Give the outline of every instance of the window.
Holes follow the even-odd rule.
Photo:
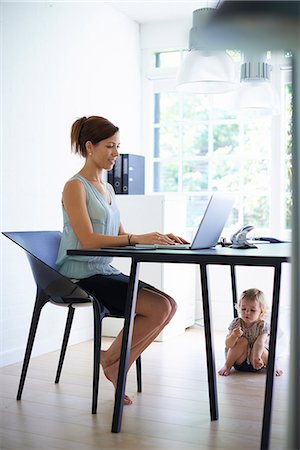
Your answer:
[[[278,234],[281,230],[279,224],[270,224],[271,212],[277,200],[272,193],[274,183],[278,183],[272,170],[272,157],[274,157],[274,142],[280,142],[273,135],[280,132],[277,121],[275,127],[271,116],[263,116],[250,119],[237,116],[227,104],[228,99],[225,95],[213,97],[201,94],[178,93],[175,89],[174,76],[184,52],[180,51],[154,53],[153,98],[152,148],[151,157],[153,168],[153,179],[152,188],[153,192],[170,193],[185,193],[187,197],[187,227],[193,229],[198,225],[209,197],[213,191],[231,192],[236,194],[235,208],[231,216],[229,225],[254,225],[257,230],[275,230]],[[289,229],[291,225],[291,98],[292,87],[290,82],[282,81],[281,86],[284,91],[284,110],[283,119],[284,137],[280,154],[283,155],[285,171],[283,178],[285,229]]]
[[[285,222],[284,227],[290,229],[292,224],[292,86],[291,82],[285,82],[284,85],[284,128],[285,126],[284,135],[285,139],[284,144],[284,163],[285,171],[284,178],[285,200]]]

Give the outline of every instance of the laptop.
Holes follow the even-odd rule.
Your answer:
[[[183,249],[189,249],[193,250],[211,248],[217,244],[223,229],[226,223],[233,206],[234,200],[233,195],[214,193],[210,198],[201,221],[191,244],[180,244],[168,245],[164,244],[136,245],[135,248],[150,248],[174,250]]]
[[[160,244],[140,244],[130,247],[132,249],[166,249],[170,250],[187,249],[191,249],[193,250],[211,248],[217,244],[223,229],[226,223],[233,206],[234,200],[233,195],[214,193],[211,197],[209,201],[196,233],[191,244],[176,244],[172,245]]]

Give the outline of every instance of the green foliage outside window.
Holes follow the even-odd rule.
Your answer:
[[[292,158],[292,96],[292,87],[291,83],[285,85],[285,96],[286,124],[286,185],[285,206],[286,228],[292,228]]]
[[[219,110],[212,110],[209,103],[208,96],[172,93],[156,94],[156,102],[159,102],[159,113],[155,126],[154,141],[159,143],[159,151],[155,151],[156,157],[154,161],[154,190],[158,192],[184,192],[189,194],[189,205],[187,215],[188,225],[192,227],[198,223],[199,202],[203,206],[213,191],[230,192],[236,193],[240,203],[237,207],[231,219],[242,223],[249,222],[256,227],[269,227],[269,194],[270,176],[269,172],[271,151],[270,134],[271,119],[261,118],[246,125],[237,118],[227,114],[223,117]]]
[[[199,123],[198,125],[192,124],[189,125],[188,123],[184,122],[182,130],[183,134],[182,139],[182,150],[184,158],[187,158],[207,155],[208,151],[208,127],[206,123],[204,124]]]
[[[214,106],[212,97],[205,95],[164,91],[155,94],[154,105],[154,192],[178,192],[187,194],[187,226],[192,228],[196,227],[207,203],[209,197],[213,191],[230,192],[235,193],[237,200],[229,220],[230,224],[250,224],[258,228],[269,228],[271,185],[271,155],[272,151],[271,134],[272,121],[270,116],[247,119],[237,117],[233,111],[228,110],[227,104]],[[291,193],[292,171],[291,151],[292,137],[292,84],[285,84],[286,138],[285,170],[286,174],[285,210],[286,228],[291,228],[292,197]],[[170,51],[155,54],[155,68],[177,67],[184,52]],[[240,59],[240,52],[234,52],[235,59]]]

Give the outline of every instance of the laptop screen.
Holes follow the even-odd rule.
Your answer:
[[[214,247],[217,244],[223,229],[226,223],[233,206],[234,200],[234,196],[225,194],[214,193],[211,197],[209,201],[195,236],[191,245],[191,249],[201,249]]]

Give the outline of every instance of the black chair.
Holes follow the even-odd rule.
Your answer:
[[[56,266],[56,260],[61,237],[60,231],[25,231],[23,232],[3,232],[2,234],[19,246],[26,252],[37,287],[37,292],[21,374],[17,396],[17,401],[21,398],[40,315],[42,309],[47,302],[68,308],[68,313],[59,360],[58,366],[55,379],[55,383],[59,382],[75,310],[75,307],[83,304],[93,306],[94,332],[93,382],[92,407],[92,414],[96,414],[98,398],[100,363],[102,320],[106,317],[121,317],[110,314],[109,310],[101,304],[101,299],[98,299],[91,295],[69,279],[58,272]],[[137,389],[140,393],[142,389],[141,380],[141,358],[139,357],[136,362],[137,382]]]

